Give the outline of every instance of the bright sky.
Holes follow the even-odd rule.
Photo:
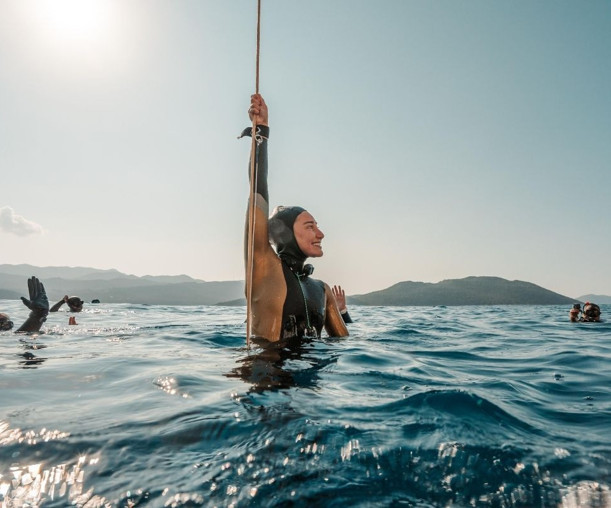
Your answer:
[[[270,203],[307,207],[325,233],[325,257],[315,260],[316,276],[353,294],[381,289],[404,280],[431,282],[474,275],[491,275],[528,281],[572,297],[588,293],[611,294],[611,1],[387,0],[380,2],[357,0],[262,0],[261,90],[270,108]],[[206,280],[243,280],[243,226],[246,207],[249,141],[235,138],[249,122],[246,113],[255,78],[256,0],[0,0],[0,165],[3,191],[0,197],[0,263],[111,268],[138,275],[185,274]]]

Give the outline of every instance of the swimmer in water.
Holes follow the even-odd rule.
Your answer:
[[[269,136],[268,109],[261,95],[251,95],[251,103],[248,111],[250,119],[256,123],[256,153],[255,226],[253,250],[252,285],[252,335],[272,341],[284,339],[320,337],[323,327],[329,336],[340,337],[349,335],[332,292],[328,285],[311,277],[313,266],[304,262],[310,257],[314,258],[323,256],[322,243],[324,236],[313,216],[303,208],[295,206],[278,206],[269,218],[269,201],[267,177],[268,169],[267,147]],[[242,131],[242,136],[252,136],[252,127]],[[247,242],[249,224],[247,219],[245,238]],[[246,244],[245,257],[249,250]]]
[[[8,331],[12,329],[14,324],[13,323],[10,319],[10,316],[4,313],[0,313],[0,331]]]
[[[76,296],[71,296],[65,295],[62,300],[61,300],[55,304],[50,308],[49,312],[57,312],[62,306],[65,302],[68,305],[70,312],[81,312],[82,310],[84,301]]]
[[[589,302],[585,302],[582,313],[582,321],[591,322],[599,322],[601,314],[600,307],[596,304]]]
[[[569,317],[571,322],[576,322],[580,320],[580,318],[581,308],[579,303],[573,305],[573,306],[569,312]]]
[[[31,277],[28,281],[29,299],[21,297],[22,302],[31,310],[30,314],[28,318],[16,332],[38,332],[46,319],[49,312],[49,302],[43,284],[35,277]],[[13,323],[8,315],[0,312],[0,331],[7,331],[12,329]]]

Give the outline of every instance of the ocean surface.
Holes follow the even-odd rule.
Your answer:
[[[567,306],[413,307],[351,307],[350,338],[318,340],[290,348],[245,348],[244,308],[101,304],[76,315],[77,326],[68,326],[69,312],[52,313],[38,337],[0,331],[0,507],[154,507],[239,506],[590,507],[611,507],[611,306],[602,306],[604,323],[569,323]],[[0,300],[0,311],[8,312],[19,327],[29,311],[19,302]]]

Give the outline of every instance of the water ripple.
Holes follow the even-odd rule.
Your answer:
[[[101,304],[78,316],[78,326],[67,326],[64,314],[49,317],[45,333],[29,336],[0,333],[0,502],[5,506],[163,507],[168,506],[310,506],[611,507],[611,445],[607,434],[611,424],[611,323],[568,323],[566,308],[507,306],[475,307],[354,307],[350,338],[322,340],[273,348],[245,345],[243,308]],[[13,316],[25,315],[20,302],[2,301],[2,308]]]

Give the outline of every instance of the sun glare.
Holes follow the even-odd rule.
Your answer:
[[[89,79],[95,74],[110,79],[132,69],[134,56],[140,47],[142,32],[137,29],[128,30],[133,19],[131,3],[126,0],[16,0],[11,5],[11,14],[14,40],[13,47],[23,55],[23,61],[28,63],[34,70],[48,73],[46,76],[64,80],[80,77]]]
[[[82,44],[94,43],[103,39],[109,30],[110,12],[110,2],[106,0],[36,0],[29,3],[42,32],[50,38],[59,43]]]

